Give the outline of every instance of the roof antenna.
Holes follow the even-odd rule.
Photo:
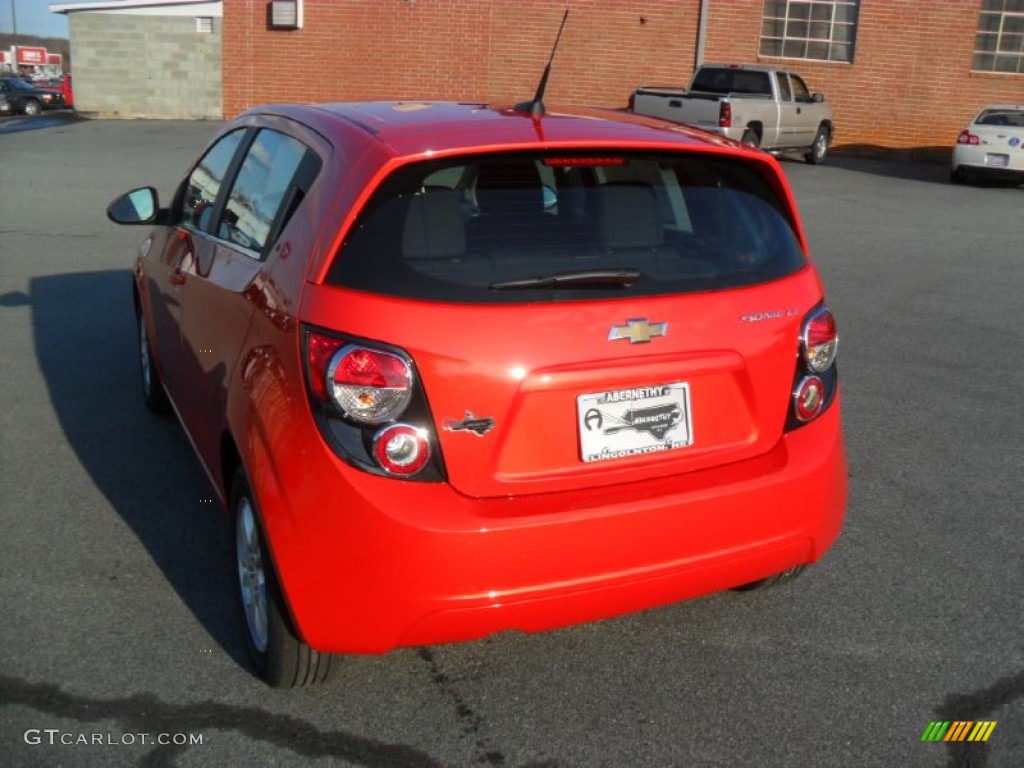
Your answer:
[[[520,112],[528,112],[534,120],[540,118],[545,112],[543,100],[554,56],[567,18],[569,14],[569,9],[566,9],[547,64],[544,71],[535,95],[532,101],[522,102],[515,106],[515,111]]]

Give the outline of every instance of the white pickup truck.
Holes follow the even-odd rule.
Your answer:
[[[831,108],[820,93],[811,93],[801,78],[792,72],[763,66],[703,65],[696,71],[688,90],[671,87],[647,86],[637,89],[629,101],[633,112],[702,128],[755,147],[771,151],[802,150],[808,163],[819,164],[825,160],[833,134],[833,120]]]

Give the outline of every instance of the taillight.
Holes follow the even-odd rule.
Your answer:
[[[344,414],[363,424],[380,424],[392,420],[400,416],[410,401],[412,382],[412,372],[407,362],[394,354],[355,345],[348,345],[335,352],[331,359],[326,372],[326,385],[332,400]]]
[[[831,312],[825,307],[821,307],[810,314],[805,320],[801,335],[801,351],[808,367],[813,373],[821,373],[827,370],[834,362],[837,354],[838,338],[835,319]]]
[[[838,349],[838,336],[835,318],[827,307],[822,304],[814,308],[805,316],[801,328],[796,369],[793,382],[791,411],[786,426],[787,430],[795,429],[812,421],[826,411],[834,398],[838,387],[838,376],[835,363]]]
[[[731,104],[724,101],[720,103],[719,122],[719,127],[732,127],[732,117]]]
[[[307,327],[304,334],[307,383],[313,416],[320,433],[335,453],[351,465],[371,473],[421,481],[442,481],[446,477],[426,397],[410,356],[399,348]]]
[[[808,376],[802,379],[793,395],[794,403],[794,412],[797,419],[802,422],[810,421],[821,413],[825,403],[825,385],[821,378],[814,376]]]
[[[959,135],[957,141],[958,144],[967,145],[980,145],[981,141],[980,136],[971,133],[965,129]]]
[[[391,474],[402,475],[412,475],[421,470],[430,458],[430,446],[428,436],[424,430],[405,424],[395,424],[383,428],[374,436],[373,453],[382,468]]]

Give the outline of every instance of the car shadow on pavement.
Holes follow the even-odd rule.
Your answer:
[[[13,115],[0,119],[0,135],[62,127],[72,124],[86,121],[87,119],[76,112],[68,110],[53,112],[46,112],[37,116]]]
[[[127,269],[32,277],[28,298],[7,297],[6,305],[30,304],[33,318],[35,350],[52,403],[68,443],[88,475],[143,546],[187,608],[228,655],[245,668],[249,668],[235,603],[229,525],[176,419],[153,416],[143,406],[131,298],[131,274]]]
[[[825,161],[827,165],[851,171],[905,180],[935,183],[950,186],[950,167],[952,143],[949,147],[920,147],[904,150],[888,150],[871,146],[849,145],[834,150]],[[1016,187],[1016,182],[996,179],[972,179],[971,185],[982,187]]]

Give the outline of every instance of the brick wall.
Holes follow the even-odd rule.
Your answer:
[[[194,16],[149,16],[102,13],[77,12],[68,16],[74,63],[75,106],[80,112],[99,116],[144,117],[169,119],[220,118],[222,114],[220,19],[216,19],[213,33],[197,33]]]
[[[700,0],[388,0],[304,0],[304,29],[296,31],[267,31],[265,0],[224,0],[224,113],[228,118],[253,105],[270,102],[418,98],[479,100],[503,103],[527,99],[534,93],[565,7],[571,11],[548,88],[548,103],[621,106],[639,84],[684,84],[693,71]],[[861,0],[854,64],[775,59],[758,56],[762,0],[711,0],[705,61],[780,64],[801,73],[812,90],[825,92],[836,113],[837,143],[906,148],[949,147],[964,124],[984,104],[998,101],[1024,103],[1024,75],[973,74],[969,69],[981,0]]]

